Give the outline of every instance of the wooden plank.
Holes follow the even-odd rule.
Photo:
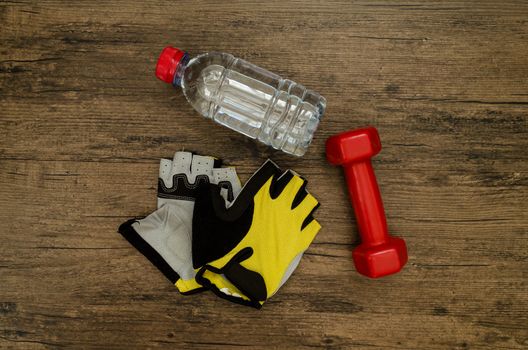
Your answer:
[[[0,2],[0,222],[0,348],[14,349],[81,348],[284,349],[288,348],[519,349],[528,347],[528,290],[527,286],[528,164],[528,7],[524,1],[489,2],[437,1],[423,3],[352,1],[265,2],[243,1],[126,2],[97,4],[55,1],[27,2]],[[221,156],[246,179],[267,157],[308,177],[310,191],[323,203],[316,216],[324,227],[290,281],[259,311],[230,304],[207,293],[186,297],[179,295],[163,276],[114,231],[125,219],[149,213],[154,208],[158,159],[183,148]],[[195,54],[211,50],[227,51],[321,92],[328,100],[328,110],[308,154],[300,160],[271,150],[198,116],[185,101],[182,93],[154,79],[153,70],[160,49],[170,42]],[[359,239],[340,169],[329,167],[324,158],[324,141],[331,134],[368,124],[379,127],[384,149],[374,160],[392,233],[406,238],[411,259],[402,273],[373,282],[356,274],[349,253]]]

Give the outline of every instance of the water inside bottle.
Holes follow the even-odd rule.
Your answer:
[[[314,132],[324,109],[324,99],[317,94],[289,80],[283,79],[276,75],[239,59],[235,59],[231,55],[226,64],[217,64],[210,62],[197,69],[192,69],[185,73],[188,82],[192,83],[193,96],[187,96],[195,108],[203,115],[243,134],[291,154],[303,155],[311,141]],[[192,59],[188,68],[194,65]]]

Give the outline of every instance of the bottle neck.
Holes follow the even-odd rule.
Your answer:
[[[175,72],[174,75],[172,85],[175,87],[181,87],[181,83],[183,76],[185,70],[189,61],[189,56],[186,52],[179,62]]]

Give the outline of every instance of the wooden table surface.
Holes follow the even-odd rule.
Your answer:
[[[332,349],[528,349],[528,4],[524,1],[456,1],[452,2],[326,1],[145,2],[135,1],[92,4],[64,1],[4,1],[0,7],[0,349],[92,348],[251,349],[323,348]],[[244,180],[269,156],[281,166],[293,168],[308,178],[310,191],[323,203],[317,214],[323,228],[289,282],[260,311],[226,302],[209,293],[184,297],[151,264],[115,232],[120,222],[154,210],[158,161],[183,148],[221,157],[236,167]],[[193,55],[212,50],[226,51],[315,89],[327,98],[328,108],[308,154],[298,159],[269,149],[197,115],[180,92],[157,80],[152,72],[161,49],[168,43],[187,50]],[[326,164],[323,144],[329,135],[370,124],[379,128],[384,150],[373,159],[392,234],[406,238],[410,261],[401,273],[377,280],[364,279],[353,268],[350,252],[359,239],[341,170]]]

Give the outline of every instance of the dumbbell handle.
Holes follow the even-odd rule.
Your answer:
[[[349,163],[344,165],[344,170],[350,198],[354,209],[359,230],[363,245],[373,246],[385,243],[388,239],[388,232],[386,218],[380,193],[376,178],[370,160],[364,160],[362,161]]]

